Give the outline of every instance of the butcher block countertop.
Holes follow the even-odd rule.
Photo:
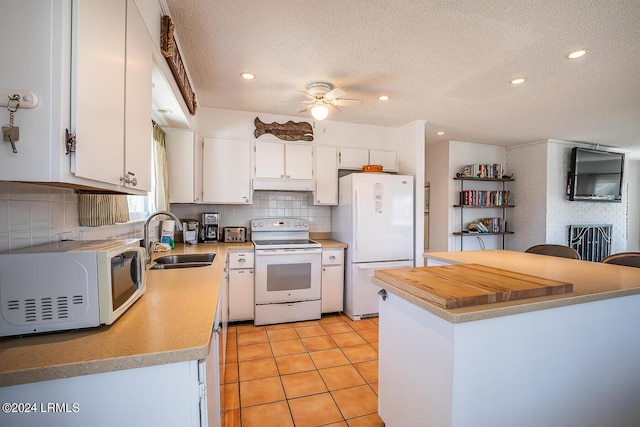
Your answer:
[[[125,313],[111,325],[72,331],[32,336],[0,338],[0,386],[19,384],[156,365],[202,359],[208,354],[211,335],[227,250],[253,249],[253,245],[249,243],[179,245],[169,254],[208,252],[215,252],[216,256],[211,266],[204,267],[163,270],[147,270],[147,288],[145,294]],[[153,257],[163,256],[170,253],[157,253]]]
[[[459,323],[486,319],[509,315],[631,295],[640,294],[640,268],[629,267],[568,259],[513,251],[497,250],[486,250],[482,251],[436,252],[424,254],[427,260],[453,265],[472,264],[490,268],[485,270],[496,274],[515,273],[535,282],[555,285],[555,291],[550,291],[541,296],[530,296],[526,294],[515,299],[509,296],[500,302],[491,302],[491,297],[486,295],[487,301],[479,301],[477,297],[472,305],[465,304],[449,303],[451,308],[447,308],[447,300],[460,302],[455,298],[462,296],[469,296],[467,289],[461,291],[448,289],[440,282],[447,277],[442,274],[434,281],[430,272],[427,276],[424,270],[432,268],[441,269],[443,267],[426,267],[376,271],[373,280],[375,284],[452,323]],[[501,289],[500,285],[509,284],[507,280],[501,279],[497,289],[492,289],[496,295],[503,294],[511,289]],[[454,281],[460,278],[455,268],[448,271],[457,273],[452,281],[452,288],[463,285]],[[429,289],[429,281],[436,289]],[[473,276],[469,274],[469,280],[473,281]],[[427,282],[426,286],[420,282]]]

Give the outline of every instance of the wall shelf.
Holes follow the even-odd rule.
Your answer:
[[[483,178],[475,177],[457,176],[452,179],[460,182],[460,202],[452,207],[461,209],[459,231],[453,232],[452,235],[460,237],[460,249],[463,250],[464,246],[464,237],[475,236],[486,236],[493,235],[502,236],[502,250],[505,245],[504,236],[514,234],[514,231],[500,230],[500,228],[507,228],[506,215],[506,209],[514,208],[516,206],[508,202],[509,192],[506,188],[506,183],[515,181],[513,178]],[[499,209],[500,215],[492,218],[497,218],[498,227],[498,231],[481,232],[473,231],[466,231],[464,226],[465,220],[464,209]],[[495,188],[491,190],[475,190],[465,189],[465,181],[475,182],[474,183],[482,182],[501,183],[500,188]],[[507,203],[495,203],[495,200],[505,197]],[[466,191],[466,197],[469,197],[469,203],[463,203],[463,195]]]

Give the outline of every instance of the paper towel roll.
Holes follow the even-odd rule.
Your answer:
[[[169,243],[174,240],[175,220],[161,220],[161,243]]]

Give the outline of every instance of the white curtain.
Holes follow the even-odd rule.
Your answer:
[[[154,205],[152,211],[165,210],[169,210],[169,190],[167,157],[166,150],[165,133],[157,123],[153,122],[153,172],[154,176],[153,201]]]

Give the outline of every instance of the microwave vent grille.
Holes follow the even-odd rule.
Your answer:
[[[38,300],[34,298],[16,299],[7,301],[5,309],[11,314],[14,319],[21,319],[24,324],[39,324],[52,322],[69,320],[75,314],[79,314],[85,311],[83,307],[86,302],[85,295],[71,295],[73,296],[43,297]]]

